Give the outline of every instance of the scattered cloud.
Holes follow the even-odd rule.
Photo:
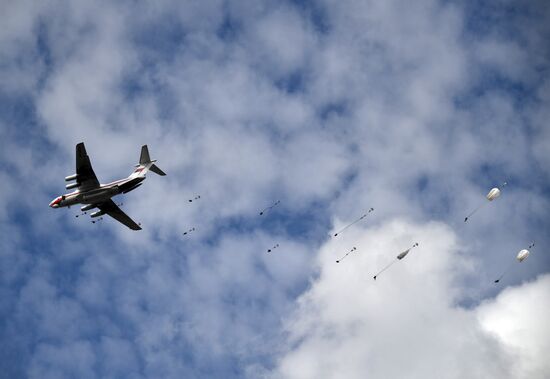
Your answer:
[[[544,320],[548,309],[547,298],[543,293],[548,290],[548,275],[542,276],[530,283],[507,289],[495,299],[486,300],[481,306],[467,309],[457,305],[462,290],[456,284],[461,275],[476,269],[478,264],[460,250],[456,234],[447,226],[438,222],[420,225],[401,220],[393,220],[379,227],[357,230],[347,237],[346,243],[331,241],[321,248],[317,263],[320,267],[319,277],[308,291],[300,297],[297,310],[285,323],[289,336],[284,345],[287,350],[270,377],[295,378],[363,378],[408,377],[483,378],[487,377],[516,378],[542,378],[549,372],[542,357],[548,334]],[[419,241],[420,246],[373,281],[372,276],[399,253],[412,245],[413,241]],[[360,247],[358,252],[340,264],[333,262],[349,243]]]
[[[542,2],[499,1],[486,5],[477,2],[401,1],[176,2],[68,3],[52,0],[37,4],[25,1],[9,4],[0,17],[0,140],[0,229],[0,316],[0,368],[8,377],[311,377],[398,376],[404,372],[423,377],[545,377],[550,371],[543,358],[548,332],[542,323],[548,269],[549,159],[548,7]],[[73,173],[74,144],[84,141],[101,182],[122,177],[138,159],[140,145],[147,144],[167,177],[149,176],[146,185],[124,197],[124,210],[145,227],[135,234],[109,219],[93,226],[74,209],[52,210],[46,204],[63,190],[63,177]],[[536,239],[537,250],[498,286],[488,285],[515,254]],[[422,246],[373,284],[371,272],[418,238]],[[463,224],[465,214],[484,201],[485,192],[507,180],[502,196]],[[334,241],[329,233],[357,218],[372,206],[375,212]],[[334,263],[335,256],[356,244],[359,251],[341,266]],[[277,199],[282,204],[264,217],[257,213]],[[269,255],[265,250],[278,243],[281,247]],[[186,237],[181,234],[193,226],[197,232]]]

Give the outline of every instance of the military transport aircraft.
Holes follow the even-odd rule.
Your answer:
[[[135,165],[135,170],[127,178],[119,180],[106,184],[100,184],[93,170],[83,142],[76,145],[76,173],[65,178],[65,181],[76,181],[66,185],[66,189],[78,188],[74,192],[62,195],[54,199],[48,206],[54,208],[69,207],[76,204],[85,204],[81,208],[82,213],[95,208],[100,209],[89,215],[93,218],[107,214],[128,227],[133,230],[139,230],[142,228],[128,216],[110,199],[117,194],[129,192],[140,186],[145,178],[146,174],[149,170],[159,175],[163,176],[167,175],[153,163],[157,160],[151,160],[148,151],[147,145],[142,145],[139,164]]]

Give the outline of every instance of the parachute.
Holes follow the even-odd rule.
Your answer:
[[[279,244],[278,243],[274,245],[274,246],[267,250],[268,253],[272,252],[274,250],[279,247]]]
[[[341,233],[353,225],[367,217],[369,213],[371,213],[375,209],[371,207],[368,211],[359,218],[351,223],[347,225],[343,228],[334,234],[333,236],[336,237]]]
[[[529,250],[525,249],[522,249],[517,255],[516,259],[520,262],[521,262],[528,257],[530,253]]]
[[[520,263],[524,261],[530,254],[530,253],[529,249],[533,248],[535,245],[534,241],[527,249],[524,249],[520,250],[516,256],[516,260]],[[495,283],[499,283],[500,281],[504,276],[510,269],[512,266],[513,262],[512,260],[505,270],[494,282]]]
[[[268,211],[269,211],[273,208],[277,206],[279,203],[280,205],[280,200],[277,200],[275,203],[270,206],[266,208],[261,211],[260,211],[259,215],[261,216]]]
[[[377,279],[377,275],[378,276],[383,272],[389,268],[395,263],[400,260],[401,260],[406,257],[407,254],[415,247],[419,246],[418,242],[417,244],[416,242],[413,246],[397,255],[396,259],[394,260],[386,266],[373,277],[375,281]]]
[[[495,187],[496,188],[492,188],[486,196],[486,197],[489,201],[493,201],[495,199],[500,196],[500,191],[499,189]]]
[[[495,187],[490,190],[486,196],[486,199],[490,202],[491,202],[500,196],[501,192],[500,188]],[[474,214],[488,203],[484,202],[472,211],[469,215],[465,217],[464,222],[467,222],[472,215]],[[502,187],[506,186],[507,184],[505,181],[502,185]]]
[[[336,263],[339,263],[345,259],[348,255],[354,251],[358,250],[357,249],[356,247],[353,247],[350,251],[346,253],[343,257],[338,260],[336,260]]]
[[[183,231],[183,235],[187,235],[196,230],[195,227],[193,227],[188,230],[184,232]]]

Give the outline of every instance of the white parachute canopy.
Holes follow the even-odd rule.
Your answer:
[[[496,188],[492,188],[486,196],[486,197],[489,201],[493,201],[495,199],[500,196],[500,191],[499,189],[495,187]]]
[[[531,251],[527,250],[533,248],[535,245],[534,241],[527,249],[523,249],[519,251],[516,257],[516,260],[521,263],[522,262],[530,255],[530,252]],[[495,280],[494,283],[499,283],[499,282],[509,270],[512,266],[513,262],[512,260],[504,272],[500,275],[500,277]]]
[[[501,192],[500,188],[495,187],[490,190],[486,196],[486,199],[490,202],[491,202],[500,196]],[[470,217],[480,209],[487,204],[489,203],[485,202],[484,202],[475,209],[466,217],[465,216],[464,222],[467,222]],[[502,187],[506,186],[506,182],[502,183]]]
[[[516,259],[520,262],[521,262],[528,257],[530,253],[529,250],[525,249],[522,249],[517,255]]]

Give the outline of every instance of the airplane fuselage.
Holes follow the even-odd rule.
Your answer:
[[[76,191],[59,196],[50,203],[50,207],[54,208],[69,207],[78,204],[90,205],[104,202],[119,194],[129,192],[140,186],[145,177],[135,177],[133,178],[127,178],[119,180],[106,184],[101,184],[100,187],[84,191],[76,190]],[[94,207],[83,207],[82,211],[90,209]]]

